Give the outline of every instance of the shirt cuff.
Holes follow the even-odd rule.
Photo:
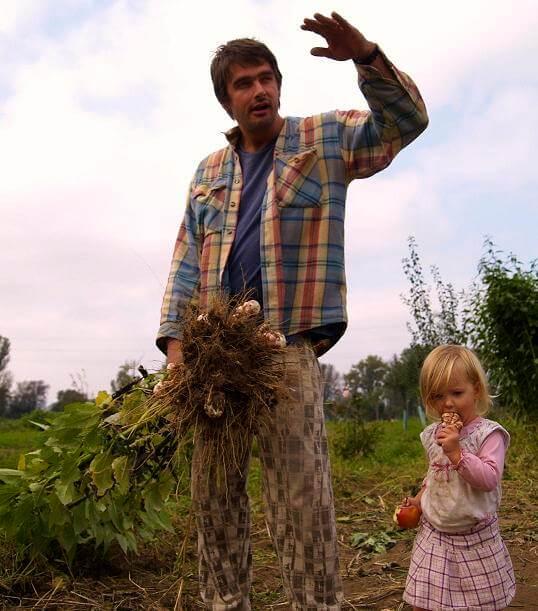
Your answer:
[[[353,62],[358,72],[359,78],[359,84],[381,78],[386,79],[375,66],[368,64],[361,64],[354,61]],[[398,81],[405,89],[405,85],[399,78],[396,70],[392,62],[387,57],[379,45],[379,55],[377,56],[382,58],[392,73],[393,75],[393,80]]]
[[[460,448],[460,458],[458,462],[454,467],[456,471],[460,470],[460,467],[465,467],[466,459],[468,452],[462,448]]]
[[[157,347],[166,355],[167,353],[167,347],[168,339],[176,339],[181,340],[183,335],[182,330],[180,327],[180,323],[176,322],[164,322],[160,327],[157,335],[156,342]]]

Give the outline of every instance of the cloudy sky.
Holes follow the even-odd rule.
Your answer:
[[[408,345],[407,312],[399,296],[407,288],[401,265],[408,235],[416,236],[424,265],[437,264],[445,280],[467,287],[475,274],[485,235],[490,235],[502,250],[514,252],[526,261],[535,256],[538,224],[537,177],[531,144],[538,138],[537,3],[533,0],[471,0],[442,3],[421,0],[373,2],[255,0],[182,2],[178,0],[1,0],[0,23],[0,334],[12,340],[10,369],[16,380],[42,379],[51,385],[49,401],[76,376],[84,374],[91,392],[107,387],[122,361],[133,359],[155,369],[162,360],[153,343],[173,243],[183,211],[186,188],[198,160],[223,144],[222,134],[232,123],[213,97],[208,68],[215,47],[232,38],[255,35],[275,51],[283,73],[282,112],[293,116],[333,109],[362,108],[366,103],[357,88],[353,65],[310,56],[309,49],[320,44],[314,35],[298,29],[304,16],[337,10],[381,46],[397,66],[412,75],[421,90],[430,114],[430,128],[381,174],[350,186],[347,212],[347,260],[350,327],[344,339],[324,358],[342,372],[371,352],[387,358]]]

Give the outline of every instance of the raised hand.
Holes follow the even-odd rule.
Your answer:
[[[323,37],[327,43],[328,47],[316,47],[311,49],[311,54],[315,56],[326,57],[338,61],[343,61],[351,59],[356,59],[360,60],[368,56],[375,49],[375,43],[368,41],[358,29],[353,26],[336,12],[332,12],[331,17],[327,17],[319,13],[315,13],[313,19],[305,18],[303,23],[301,29],[313,32]]]
[[[441,446],[444,453],[454,465],[458,463],[461,457],[461,450],[459,442],[460,436],[458,428],[454,425],[448,425],[439,428],[436,434],[436,441],[439,446]]]

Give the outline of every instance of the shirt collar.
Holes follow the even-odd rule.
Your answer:
[[[290,122],[288,118],[284,116],[284,121],[281,129],[278,135],[275,146],[275,152],[283,152],[285,148],[286,135],[288,131]],[[239,143],[241,134],[239,126],[236,125],[232,128],[226,132],[224,134],[228,142],[235,151],[238,147]]]
[[[240,127],[236,126],[224,133],[224,134],[229,143],[234,149],[238,146],[240,138],[241,133],[239,128]]]

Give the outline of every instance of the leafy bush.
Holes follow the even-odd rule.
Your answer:
[[[401,419],[385,422],[380,429],[380,434],[377,440],[376,445],[375,453],[368,458],[368,462],[390,466],[410,465],[417,462],[426,466],[424,450],[419,437],[421,431],[424,428],[418,418],[414,417],[409,417],[407,430],[404,430]]]
[[[486,252],[479,262],[479,285],[475,287],[471,308],[471,335],[473,343],[489,371],[490,379],[500,392],[499,402],[505,406],[538,416],[538,262],[532,261],[528,270],[524,269],[523,264],[512,254],[502,259],[491,240],[486,240]]]
[[[358,456],[367,456],[372,455],[375,451],[377,442],[381,435],[381,429],[377,422],[372,422],[366,423],[360,419],[336,421],[331,426],[332,433],[331,435],[334,451],[336,455],[346,460]]]
[[[412,337],[412,345],[418,345],[432,347],[442,344],[464,344],[467,340],[467,312],[464,306],[465,297],[463,293],[458,294],[452,284],[443,282],[439,270],[436,266],[431,266],[430,270],[435,286],[436,302],[432,301],[431,290],[426,281],[418,253],[418,249],[414,237],[409,237],[408,242],[410,255],[402,260],[403,269],[410,285],[409,294],[402,296],[403,302],[409,307],[415,326],[407,325]]]
[[[149,422],[138,428],[132,426],[143,407],[146,397],[161,374],[156,374],[141,382],[130,394],[114,401],[106,392],[99,393],[96,401],[71,404],[47,423],[39,426],[45,430],[39,449],[20,457],[17,469],[0,469],[0,528],[8,538],[35,555],[42,554],[53,557],[61,550],[69,563],[74,559],[78,546],[85,544],[105,552],[114,541],[125,551],[137,551],[137,540],[151,540],[156,530],[171,529],[172,504],[169,499],[176,485],[173,457],[177,447],[173,440],[155,432],[163,423]]]
[[[425,353],[436,345],[447,343],[470,344],[479,354],[488,372],[490,380],[503,406],[534,416],[538,416],[538,261],[532,261],[527,270],[513,254],[505,256],[495,249],[493,242],[487,238],[485,245],[485,253],[478,263],[478,280],[469,291],[457,294],[451,284],[443,282],[436,267],[430,268],[435,284],[438,307],[434,306],[430,296],[430,289],[426,283],[414,238],[409,238],[410,257],[403,260],[404,272],[410,283],[409,295],[402,297],[412,315],[414,326],[408,325],[412,338],[412,347],[421,347]],[[386,383],[393,381],[390,375],[385,378]],[[406,385],[398,384],[403,389]]]

